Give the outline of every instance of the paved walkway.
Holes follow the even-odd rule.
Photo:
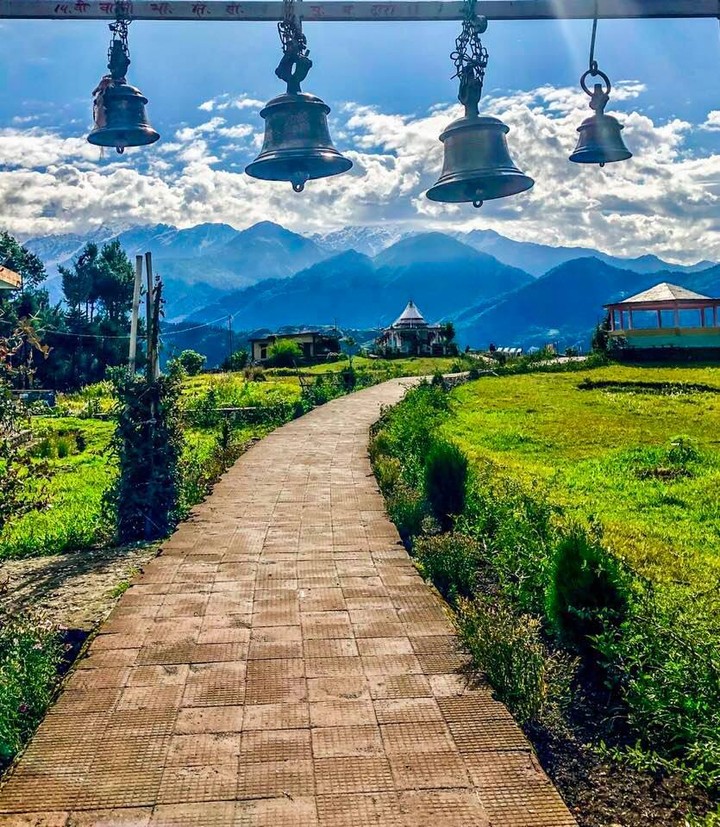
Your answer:
[[[383,508],[366,454],[368,430],[382,406],[400,399],[405,383],[394,381],[333,402],[274,432],[240,459],[190,521],[182,525],[116,607],[0,793],[0,825],[134,825],[273,827],[569,827],[575,823],[537,764],[520,730],[485,686],[470,687],[459,671],[463,666],[442,601],[418,576]]]

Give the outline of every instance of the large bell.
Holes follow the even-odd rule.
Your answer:
[[[519,170],[511,159],[506,139],[509,127],[497,118],[480,116],[466,110],[466,116],[451,123],[439,138],[444,143],[444,163],[440,179],[426,194],[430,200],[449,203],[472,202],[477,208],[485,201],[513,195],[530,189],[534,184],[534,180]]]
[[[631,158],[632,154],[625,145],[621,134],[623,127],[615,117],[603,113],[593,115],[585,120],[577,130],[580,134],[576,148],[570,158],[571,162],[586,164],[598,164],[602,166],[608,163],[626,160]]]
[[[330,137],[327,120],[330,109],[321,99],[311,94],[299,92],[283,94],[271,100],[260,113],[265,122],[264,142],[260,154],[246,169],[246,174],[259,179],[277,181],[289,181],[296,192],[302,191],[308,180],[332,176],[347,172],[352,166],[352,162],[341,154],[334,146]]]
[[[152,144],[160,138],[159,133],[154,130],[148,121],[145,108],[148,101],[139,90],[122,81],[108,79],[109,81],[95,97],[95,127],[88,136],[88,141],[92,144],[105,147],[115,147],[120,154],[125,148]]]

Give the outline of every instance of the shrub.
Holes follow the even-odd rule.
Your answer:
[[[402,468],[400,461],[393,457],[388,457],[380,455],[375,462],[375,474],[380,489],[385,495],[390,495],[399,482]]]
[[[421,532],[426,512],[425,501],[421,494],[400,480],[387,499],[388,513],[398,529],[401,536],[406,543]]]
[[[180,375],[175,371],[152,382],[138,374],[129,377],[125,369],[117,368],[112,374],[116,397],[115,415],[117,423],[111,446],[118,459],[119,475],[104,497],[105,512],[116,521],[118,541],[125,543],[143,539],[150,540],[166,536],[177,518],[180,483],[179,465],[183,442],[179,405],[181,389]]]
[[[446,391],[448,388],[447,382],[443,373],[438,371],[432,375],[431,385]]]
[[[188,375],[193,376],[199,374],[202,370],[206,362],[205,356],[193,350],[188,349],[181,352],[175,360],[185,370]]]
[[[478,580],[478,574],[482,566],[483,549],[480,543],[462,534],[453,533],[436,536],[424,536],[417,539],[413,547],[413,553],[422,567],[423,574],[433,581],[442,594],[454,601],[459,596],[468,597],[472,595]]]
[[[63,459],[68,457],[72,453],[73,443],[72,437],[68,436],[58,436],[56,441],[57,455],[58,459]]]
[[[550,652],[543,643],[539,621],[527,615],[516,615],[504,600],[481,596],[472,601],[464,599],[459,601],[456,621],[461,635],[477,666],[485,673],[499,700],[506,704],[521,725],[537,720],[558,720],[571,697],[571,689],[576,663],[562,653]]]
[[[540,493],[529,494],[515,482],[497,476],[496,469],[490,464],[477,468],[474,474],[473,484],[468,487],[465,512],[457,522],[456,528],[482,541],[486,546],[486,558],[489,570],[501,591],[521,611],[541,616],[545,609],[548,572],[557,540],[557,533],[553,523],[554,510]]]
[[[56,635],[48,624],[30,616],[22,616],[0,625],[0,761],[9,761],[21,748],[30,736],[42,718],[52,698],[57,670],[61,656],[61,649]]]
[[[463,512],[465,505],[465,496],[468,474],[468,459],[454,443],[443,441],[436,441],[432,446],[426,458],[424,480],[426,497],[433,513],[443,530],[449,530],[452,526],[454,518]]]
[[[290,367],[294,366],[297,360],[302,358],[303,353],[298,343],[290,339],[278,339],[268,348],[268,363],[273,367]]]
[[[619,564],[605,549],[597,539],[590,537],[582,527],[574,525],[560,538],[550,568],[546,607],[546,614],[553,630],[561,641],[585,653],[591,651],[593,639],[610,625],[617,626],[627,614],[628,606],[627,591]]]
[[[263,368],[259,366],[250,366],[244,369],[244,378],[249,382],[263,382],[267,380],[267,377]]]
[[[715,786],[720,786],[720,656],[716,629],[713,621],[699,616],[692,600],[686,594],[659,592],[638,583],[627,618],[617,628],[608,626],[596,640],[596,646],[607,664],[609,677],[627,706],[629,723],[642,735],[644,745],[657,750],[662,754],[687,760],[695,772],[701,772],[712,779]]]
[[[340,376],[343,383],[344,389],[348,393],[355,389],[358,382],[358,375],[354,368],[352,366],[345,368],[340,372]]]

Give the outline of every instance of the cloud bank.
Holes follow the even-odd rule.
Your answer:
[[[630,81],[616,85],[610,109],[618,102],[626,143],[636,156],[631,161],[602,168],[573,165],[567,159],[577,140],[576,128],[589,113],[586,98],[577,89],[543,86],[533,90],[486,97],[482,111],[502,118],[511,128],[508,140],[515,163],[537,181],[530,193],[486,204],[479,212],[469,205],[447,206],[430,203],[423,194],[436,181],[443,160],[439,132],[461,112],[458,106],[436,106],[417,116],[400,116],[356,103],[337,104],[330,123],[335,142],[355,163],[352,172],[337,178],[311,182],[300,197],[287,185],[255,181],[242,173],[245,165],[255,156],[262,141],[262,124],[256,112],[262,103],[249,97],[222,96],[199,104],[196,122],[182,125],[152,148],[127,152],[122,158],[88,145],[82,137],[69,137],[19,123],[0,131],[0,225],[21,236],[87,232],[102,225],[119,226],[164,222],[184,227],[204,222],[225,222],[239,228],[270,219],[299,231],[316,232],[357,224],[401,223],[417,229],[493,229],[515,239],[549,244],[591,246],[612,254],[634,256],[649,252],[684,263],[706,258],[720,260],[717,205],[720,198],[720,154],[688,146],[689,133],[708,134],[720,128],[720,113],[713,111],[697,126],[678,119],[658,125],[646,114],[631,111],[641,101],[644,86]]]

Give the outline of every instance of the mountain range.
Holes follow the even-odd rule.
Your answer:
[[[720,295],[720,267],[705,260],[691,266],[670,265],[652,254],[633,259],[615,257],[587,248],[566,248],[512,240],[487,229],[468,232],[417,232],[401,225],[352,227],[307,237],[268,221],[240,231],[225,224],[204,224],[185,229],[163,224],[131,228],[119,233],[97,230],[87,236],[73,235],[49,236],[28,239],[23,243],[44,261],[49,273],[48,286],[54,300],[61,298],[58,265],[70,263],[87,241],[103,242],[117,237],[130,257],[152,250],[155,270],[164,277],[166,301],[165,311],[167,323],[219,324],[232,315],[235,331],[271,330],[284,326],[315,326],[336,324],[343,328],[376,329],[393,321],[411,297],[430,321],[453,320],[461,343],[484,348],[491,340],[499,346],[540,346],[549,341],[586,347],[593,328],[603,314],[602,305],[635,293],[660,281],[676,282],[699,292]]]

